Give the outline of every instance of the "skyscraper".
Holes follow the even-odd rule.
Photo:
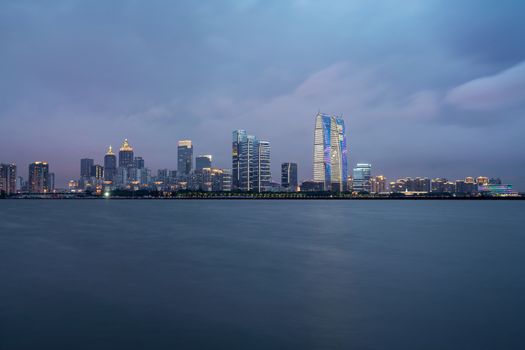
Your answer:
[[[255,184],[252,186],[255,191],[260,192],[264,192],[270,189],[271,178],[270,159],[270,143],[267,141],[261,141],[258,140],[256,156],[255,174],[254,178]]]
[[[370,178],[372,179],[371,180],[371,193],[382,193],[387,192],[387,180],[385,176],[381,175]]]
[[[113,181],[117,171],[117,160],[111,146],[109,146],[108,150],[104,158],[104,180],[107,181]]]
[[[211,168],[212,164],[212,155],[200,155],[196,157],[196,170],[201,170],[204,168]]]
[[[133,149],[130,145],[128,141],[128,139],[125,139],[120,148],[119,153],[119,167],[125,167],[123,168],[133,167],[134,163],[134,154]]]
[[[240,163],[241,145],[245,142],[247,138],[247,134],[245,130],[235,130],[232,134],[232,189],[236,190],[240,189],[241,176],[240,175]]]
[[[371,164],[362,163],[358,163],[356,167],[353,170],[353,192],[371,192],[372,188],[371,187]]]
[[[323,183],[324,190],[339,191],[345,190],[347,177],[347,156],[346,139],[345,124],[342,118],[319,113],[316,116],[314,136],[314,156],[313,165],[314,181]]]
[[[178,164],[177,162],[178,167],[177,171],[179,176],[186,176],[190,174],[192,169],[193,150],[192,141],[190,140],[182,140],[178,142]]]
[[[234,188],[243,191],[253,191],[260,192],[267,191],[270,186],[271,177],[270,160],[270,143],[267,141],[258,140],[255,136],[246,134],[245,130],[237,130],[233,132],[232,155],[232,168],[234,172],[232,178],[232,184]]]
[[[80,177],[83,178],[87,178],[91,176],[91,168],[92,168],[94,164],[94,159],[84,158],[80,160]]]
[[[16,164],[0,164],[0,194],[4,193],[8,195],[16,193]]]
[[[104,171],[104,167],[98,164],[96,164],[92,166],[91,171],[91,176],[95,178],[97,180],[101,180],[103,179]]]
[[[48,178],[49,172],[49,167],[48,163],[39,161],[29,164],[29,191],[33,193],[44,193],[49,192]]]
[[[47,191],[49,192],[53,192],[55,189],[55,174],[53,173],[48,173],[47,178]]]
[[[134,157],[134,167],[138,169],[144,169],[145,167],[145,162],[143,158],[141,157]]]
[[[281,186],[285,189],[289,190],[294,191],[296,190],[298,185],[297,174],[297,163],[292,163],[286,162],[288,163],[282,163],[281,168]]]

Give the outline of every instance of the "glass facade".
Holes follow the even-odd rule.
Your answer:
[[[177,169],[179,177],[187,176],[191,173],[192,169],[193,149],[192,142],[189,140],[183,140],[178,142],[178,164],[177,162],[178,169]]]
[[[212,156],[210,155],[201,155],[197,157],[196,158],[196,170],[201,170],[205,168],[211,168],[212,166]]]
[[[237,190],[244,191],[250,191],[263,192],[269,189],[271,180],[270,161],[270,142],[258,140],[255,136],[246,134],[245,130],[237,130],[233,132],[232,149],[232,187]]]
[[[283,163],[281,166],[281,185],[283,189],[291,190],[294,191],[296,190],[298,185],[297,170],[297,163]]]
[[[316,116],[314,136],[314,181],[323,183],[324,190],[341,191],[346,190],[346,182],[348,171],[347,159],[346,130],[344,121],[342,118],[320,113]]]
[[[358,163],[356,167],[353,170],[353,192],[372,192],[371,183],[371,164],[362,163]]]
[[[125,139],[119,151],[119,167],[127,168],[129,167],[133,167],[134,163],[134,154],[133,149],[129,144],[128,140],[126,139]]]
[[[117,167],[117,160],[115,154],[114,154],[111,146],[109,146],[108,150],[104,158],[104,180],[107,181],[114,181],[115,175],[116,177]]]

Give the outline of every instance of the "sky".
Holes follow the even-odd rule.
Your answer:
[[[26,177],[28,162],[47,160],[59,186],[79,177],[80,158],[93,158],[101,164],[108,144],[117,148],[125,137],[155,174],[158,168],[176,169],[177,140],[190,139],[194,142],[194,154],[213,154],[215,166],[231,168],[231,131],[241,128],[271,143],[273,180],[279,182],[281,162],[298,162],[300,180],[311,179],[314,119],[318,111],[343,116],[346,124],[350,166],[363,162],[372,163],[374,175],[384,174],[390,179],[409,176],[444,177],[453,180],[471,176],[497,176],[525,192],[525,20],[525,1],[470,0],[456,1],[395,0],[319,1],[298,0],[148,1],[47,1],[1,0],[0,5],[0,162],[16,162],[21,176]]]

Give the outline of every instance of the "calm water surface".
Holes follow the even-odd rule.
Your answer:
[[[70,200],[54,201],[0,200],[0,349],[400,349],[523,349],[525,344],[525,201],[164,201]]]

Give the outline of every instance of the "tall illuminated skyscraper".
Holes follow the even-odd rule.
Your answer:
[[[104,180],[107,181],[114,181],[115,176],[117,172],[117,161],[116,156],[113,151],[111,146],[110,145],[104,157]]]
[[[129,167],[133,167],[134,165],[134,154],[133,149],[130,145],[128,141],[128,139],[125,139],[120,148],[119,153],[119,167],[127,168]]]
[[[241,179],[240,172],[241,166],[240,168],[240,163],[241,145],[245,142],[247,138],[247,134],[245,130],[235,130],[232,134],[232,190],[240,190],[240,183]]]
[[[247,135],[246,131],[242,130],[236,130],[233,132],[232,149],[232,167],[233,171],[232,178],[232,187],[237,190],[246,191],[264,192],[268,190],[271,182],[270,157],[270,142],[259,140],[254,135]]]
[[[49,167],[48,163],[44,162],[34,162],[29,165],[29,175],[28,179],[29,183],[29,188],[30,192],[35,193],[44,193],[49,192],[50,188],[48,182],[49,171]]]
[[[190,140],[182,140],[178,142],[178,160],[177,164],[178,168],[177,170],[179,176],[186,176],[190,174],[192,169],[193,150],[192,141]]]
[[[313,167],[314,181],[323,183],[324,190],[333,191],[341,191],[345,190],[348,170],[345,125],[343,118],[318,113],[315,120],[314,143],[314,154]]]

